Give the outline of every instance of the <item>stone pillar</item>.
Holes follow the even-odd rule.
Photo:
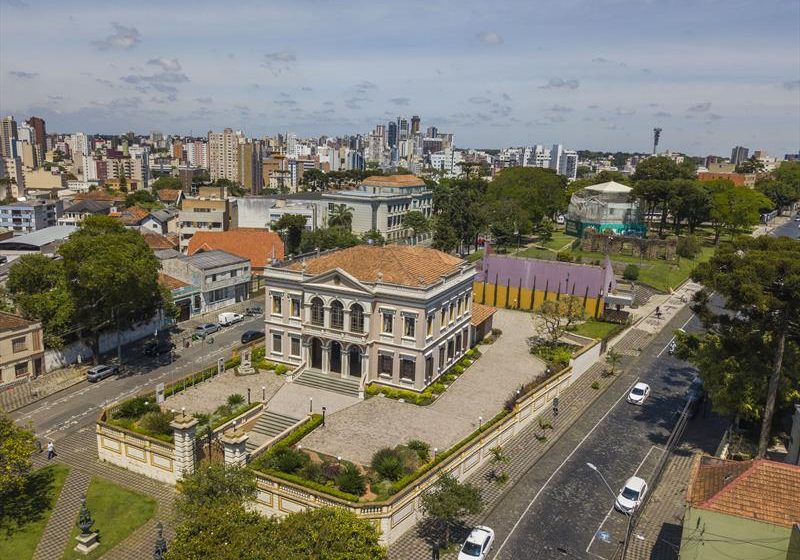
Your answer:
[[[342,347],[341,356],[341,372],[340,376],[343,378],[347,378],[349,374],[349,351]]]
[[[330,370],[329,366],[330,352],[330,341],[322,342],[321,349],[321,367],[322,373],[327,374]]]
[[[240,430],[229,430],[223,434],[221,440],[224,446],[224,461],[226,465],[233,466],[245,466],[247,457],[246,448],[246,444],[249,437],[246,433]]]
[[[195,469],[196,453],[196,429],[198,421],[192,417],[182,413],[176,416],[170,424],[174,431],[174,469],[176,480],[181,480],[185,476],[193,473]]]

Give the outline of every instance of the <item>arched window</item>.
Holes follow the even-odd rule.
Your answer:
[[[362,306],[359,304],[354,304],[350,310],[350,331],[356,333],[364,333],[364,314]]]
[[[324,325],[324,307],[323,302],[320,298],[316,297],[311,300],[311,323],[315,325],[322,326]]]
[[[330,324],[331,328],[338,329],[343,329],[344,325],[344,316],[343,307],[342,303],[336,300],[331,303],[330,314]]]

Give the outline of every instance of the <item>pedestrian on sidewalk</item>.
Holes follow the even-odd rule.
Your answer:
[[[48,461],[55,457],[56,455],[54,444],[51,440],[47,446],[47,453],[48,453],[47,457]]]

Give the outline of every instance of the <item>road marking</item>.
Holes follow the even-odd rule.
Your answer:
[[[657,354],[656,358],[658,358],[662,356],[662,355],[672,343],[676,338],[677,337],[673,336],[663,349]],[[680,328],[681,329],[682,329],[694,318],[694,314],[693,312],[690,316]]]
[[[613,404],[574,448],[570,453],[545,482],[533,498],[523,513],[516,522],[509,533],[495,553],[494,559],[499,558],[500,553],[523,519],[541,494],[560,470],[572,457],[583,444],[612,411],[629,393],[638,380],[638,377]]]
[[[595,532],[594,532],[591,540],[585,551],[586,552],[604,560],[606,560],[605,558],[589,551],[598,533],[614,510],[614,503],[612,505]],[[640,470],[654,449],[658,449],[663,452],[657,445],[652,445],[634,472],[633,476],[637,476]]]

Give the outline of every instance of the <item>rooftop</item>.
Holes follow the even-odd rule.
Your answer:
[[[212,250],[210,251],[202,252],[189,256],[181,257],[187,260],[194,266],[202,270],[208,270],[220,267],[249,262],[248,259],[238,256],[222,250]]]
[[[178,241],[156,232],[143,228],[140,232],[148,246],[153,250],[176,249],[179,245]]]
[[[280,237],[275,232],[259,229],[243,228],[220,232],[211,232],[199,231],[195,233],[189,241],[188,250],[189,255],[218,249],[248,259],[253,268],[264,268],[271,259],[282,260],[284,256],[284,245]]]
[[[172,290],[182,288],[188,286],[188,284],[178,279],[163,273],[159,271],[158,278],[158,283],[168,289]]]
[[[30,233],[0,241],[0,249],[5,244],[15,244],[13,245],[23,244],[41,247],[58,240],[66,239],[70,235],[78,229],[74,226],[62,225],[64,226],[55,226],[49,227]]]
[[[790,527],[800,521],[800,466],[765,460],[739,461],[722,460],[714,457],[700,456],[695,459],[690,476],[686,502],[697,508],[786,527]]]
[[[135,206],[121,210],[115,215],[125,225],[138,225],[150,215],[150,212],[146,209]]]
[[[626,194],[633,190],[631,187],[612,181],[597,184],[586,187],[585,189],[594,192],[612,194]]]
[[[181,190],[173,189],[160,189],[157,193],[158,199],[164,202],[177,202],[182,192]]]
[[[113,202],[105,200],[85,199],[87,200],[79,200],[65,209],[65,212],[74,213],[88,213],[92,214],[108,212],[113,205]]]
[[[378,176],[372,176],[368,177],[362,181],[362,185],[370,186],[389,187],[418,187],[426,185],[424,181],[412,174],[406,174],[402,175]]]
[[[497,310],[496,308],[475,302],[472,302],[471,324],[476,327],[480,325],[494,314]]]
[[[0,332],[15,330],[26,328],[36,323],[35,322],[23,318],[17,315],[1,312],[0,313]]]
[[[428,286],[437,282],[444,276],[457,272],[465,262],[461,259],[437,250],[415,246],[397,245],[374,246],[368,245],[360,245],[336,251],[317,257],[291,263],[286,267],[291,270],[305,270],[306,274],[317,275],[337,268],[361,281],[369,283],[383,282],[412,287]]]

